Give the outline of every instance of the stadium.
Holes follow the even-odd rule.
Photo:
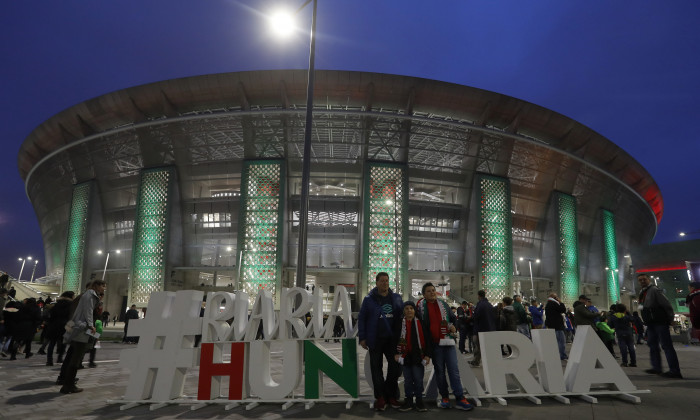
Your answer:
[[[569,305],[584,292],[601,308],[619,301],[632,303],[631,252],[650,243],[663,214],[663,200],[657,184],[638,162],[609,140],[589,128],[558,113],[518,99],[471,87],[405,76],[347,71],[317,71],[314,96],[306,283],[309,290],[322,286],[330,306],[335,288],[345,285],[357,307],[380,271],[389,272],[393,287],[406,298],[419,297],[422,284],[433,281],[440,293],[455,300],[474,300],[482,287],[492,302],[516,293],[544,300],[553,290]],[[161,290],[245,290],[253,296],[262,288],[278,298],[281,288],[295,285],[307,79],[305,69],[229,73],[169,80],[120,90],[80,103],[48,119],[30,134],[19,151],[18,165],[42,232],[47,270],[63,290],[79,290],[92,276],[107,279],[106,309],[120,314],[127,305],[145,306],[151,292]]]

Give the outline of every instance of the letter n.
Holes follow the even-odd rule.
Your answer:
[[[231,363],[223,363],[221,348],[224,344],[212,343],[201,343],[201,349],[198,392],[197,400],[210,400],[220,397],[221,382],[223,377],[229,377],[229,389],[228,400],[239,400],[243,399],[243,385],[245,374],[245,367],[246,343],[241,342],[231,343]],[[218,363],[214,362],[215,356]]]
[[[357,354],[357,343],[355,338],[340,340],[342,344],[342,366],[338,359],[328,352],[325,348],[316,346],[312,340],[305,340],[304,345],[305,375],[305,399],[319,399],[320,391],[323,387],[323,375],[324,373],[344,390],[353,398],[357,398],[359,393],[359,388]]]

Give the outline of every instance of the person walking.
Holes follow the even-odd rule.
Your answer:
[[[84,292],[81,296],[71,320],[66,326],[66,332],[63,339],[69,343],[72,349],[71,355],[64,363],[67,367],[63,376],[63,385],[59,392],[66,394],[82,392],[84,390],[75,385],[75,379],[78,368],[82,361],[85,353],[94,341],[93,335],[97,332],[94,323],[94,313],[96,308],[100,301],[100,295],[103,295],[106,288],[106,282],[102,280],[93,280],[90,287],[85,293]]]
[[[376,285],[363,300],[358,317],[358,334],[360,346],[369,352],[370,364],[375,400],[374,407],[375,411],[384,411],[388,402],[393,408],[400,408],[402,404],[398,400],[399,396],[398,379],[400,375],[400,366],[394,358],[398,337],[394,337],[394,333],[400,324],[403,311],[403,302],[400,295],[392,291],[389,286],[389,273],[381,272],[376,275]],[[383,359],[387,361],[387,374],[385,379],[383,372]]]
[[[660,289],[651,283],[649,277],[645,274],[638,274],[637,279],[641,289],[638,300],[642,318],[647,327],[647,342],[650,349],[650,355],[652,368],[645,371],[650,374],[659,374],[665,377],[682,379],[679,363],[671,338],[669,328],[674,319],[674,312],[669,301]],[[663,349],[669,366],[669,371],[663,373],[659,346]]]

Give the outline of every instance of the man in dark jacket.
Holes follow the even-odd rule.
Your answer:
[[[574,303],[574,320],[577,327],[584,325],[591,326],[594,330],[596,329],[594,320],[598,318],[599,314],[591,311],[588,307],[590,300],[584,295],[580,295],[578,301]]]
[[[391,291],[389,287],[389,273],[381,272],[376,275],[376,285],[364,299],[358,317],[358,330],[359,344],[369,352],[373,388],[376,400],[374,405],[375,411],[383,411],[386,407],[387,402],[394,408],[398,408],[402,405],[398,400],[399,395],[398,380],[401,370],[399,365],[394,359],[398,337],[394,337],[394,333],[399,328],[403,311],[403,302],[400,295]],[[386,380],[383,374],[383,358],[386,358],[388,366]]]
[[[642,288],[638,300],[642,318],[647,326],[647,340],[650,350],[650,355],[652,368],[645,371],[651,374],[658,374],[670,378],[682,379],[678,359],[671,338],[669,328],[674,319],[674,312],[670,303],[661,290],[654,286],[646,274],[638,274],[637,279]],[[669,367],[669,372],[662,373],[661,359],[659,344],[664,351]]]
[[[473,326],[475,339],[474,344],[474,359],[470,363],[471,365],[476,367],[480,366],[481,358],[481,353],[479,341],[479,332],[485,332],[496,331],[497,328],[494,308],[486,297],[486,294],[484,290],[479,290],[477,294],[478,296],[478,301],[475,307],[473,317]]]
[[[554,329],[558,345],[561,360],[567,360],[568,358],[566,354],[566,340],[564,332],[565,326],[563,315],[566,311],[565,305],[558,298],[556,293],[551,293],[545,306],[545,327]]]
[[[58,363],[62,363],[65,350],[65,346],[62,339],[65,332],[65,325],[70,320],[70,316],[72,301],[75,295],[74,291],[65,291],[57,300],[51,309],[47,328],[47,337],[49,340],[47,351],[47,366],[53,366],[53,350],[57,346]]]

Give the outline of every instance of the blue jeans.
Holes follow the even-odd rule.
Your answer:
[[[662,369],[659,343],[664,352],[671,372],[680,373],[680,369],[678,359],[672,342],[668,325],[659,325],[651,324],[647,326],[647,342],[650,349],[650,355],[652,368],[659,371],[663,370]]]
[[[448,390],[446,374],[449,376],[450,384],[454,392],[456,399],[459,400],[463,398],[464,394],[459,373],[455,346],[441,346],[434,344],[433,364],[434,366],[437,386],[442,398],[449,398],[449,390]]]
[[[560,355],[560,359],[564,360],[568,358],[566,352],[566,340],[564,330],[555,330],[555,334],[557,341]]]
[[[402,366],[404,379],[405,396],[408,398],[411,397],[422,397],[424,388],[423,384],[424,374],[424,366],[421,364],[414,365]]]

